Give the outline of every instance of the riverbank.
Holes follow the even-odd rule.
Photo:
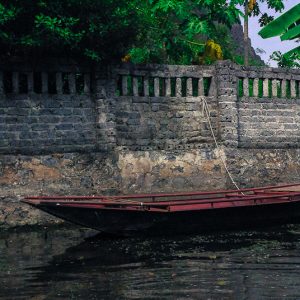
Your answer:
[[[76,153],[30,156],[2,156],[1,164],[0,189],[1,193],[0,202],[0,229],[29,225],[36,226],[47,226],[61,224],[63,221],[40,211],[20,202],[21,198],[32,195],[116,195],[132,193],[189,191],[234,188],[225,170],[221,157],[224,160],[232,176],[240,187],[256,187],[275,184],[300,182],[300,149],[239,149],[222,147],[218,149],[206,149],[192,150],[181,152],[172,151],[124,152],[110,154],[96,153],[82,154]]]
[[[114,195],[151,192],[171,192],[224,189],[233,187],[223,162],[227,165],[229,171],[240,188],[300,182],[300,71],[262,67],[241,67],[229,61],[220,61],[210,66],[146,65],[124,64],[120,66],[80,66],[66,61],[66,63],[34,65],[9,63],[0,65],[0,228],[28,225],[47,225],[62,222],[23,204],[19,200],[29,195]],[[20,77],[23,85],[28,89],[20,89]],[[36,91],[35,86],[42,87]]]

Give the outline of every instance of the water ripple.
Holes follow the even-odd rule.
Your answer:
[[[232,232],[190,236],[180,236],[172,238],[141,238],[111,239],[100,236],[88,237],[92,232],[84,230],[70,229],[20,233],[12,233],[0,236],[0,299],[32,299],[36,300],[53,299],[239,299],[286,299],[293,300],[300,299],[300,226],[291,225],[274,228],[267,231],[254,231]]]

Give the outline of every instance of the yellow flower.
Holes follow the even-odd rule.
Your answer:
[[[256,0],[249,0],[248,5],[249,12],[251,12],[253,10],[256,3]]]
[[[223,59],[223,55],[221,46],[213,41],[214,40],[208,40],[206,43],[205,48],[204,57],[208,58],[213,61],[217,60],[221,60]]]
[[[125,56],[121,58],[121,61],[124,62],[129,62],[131,59],[131,55],[130,54],[126,54]]]

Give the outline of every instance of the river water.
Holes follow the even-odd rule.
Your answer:
[[[45,229],[36,231],[0,232],[0,299],[32,299],[36,300],[49,299],[239,299],[295,299],[300,299],[300,225],[286,225],[265,230],[227,232],[198,235],[152,238],[109,238],[98,235],[93,231],[76,228]]]

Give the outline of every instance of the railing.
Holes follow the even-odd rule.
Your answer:
[[[262,68],[258,69],[249,67],[247,70],[238,72],[238,96],[241,97],[273,98],[289,98],[287,99],[299,98],[300,88],[300,72],[296,70],[273,69],[269,68]]]
[[[124,150],[130,149],[137,150],[176,150],[202,148],[212,144],[212,139],[208,124],[203,109],[203,97],[208,97],[207,102],[211,111],[211,121],[217,136],[219,131],[216,95],[215,66],[180,66],[158,65],[125,65],[124,67],[113,69],[113,77],[116,83],[115,90],[116,107],[114,112],[116,128],[116,144]]]
[[[125,68],[118,68],[114,70],[118,82],[117,89],[117,96],[123,96],[156,97],[188,97],[211,96],[215,95],[214,67],[188,66],[169,66],[147,65],[142,67],[136,66],[134,69],[129,67]]]
[[[89,67],[78,67],[70,65],[65,65],[53,64],[55,65],[46,64],[42,66],[35,67],[35,66],[11,64],[9,65],[0,65],[0,93],[5,94],[82,94],[90,94],[92,89],[91,80],[91,71]]]

